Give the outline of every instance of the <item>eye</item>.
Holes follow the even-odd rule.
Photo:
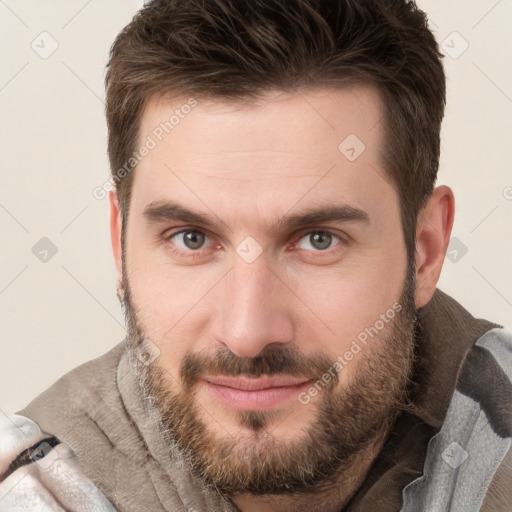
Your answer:
[[[206,234],[200,231],[196,230],[192,230],[184,230],[169,236],[169,240],[177,246],[179,250],[186,251],[196,251],[203,248],[207,239]]]
[[[316,252],[324,251],[341,243],[341,238],[333,233],[326,231],[314,231],[316,232],[311,232],[302,237],[297,244],[297,247],[304,250],[312,250]],[[334,240],[337,242],[333,244]]]

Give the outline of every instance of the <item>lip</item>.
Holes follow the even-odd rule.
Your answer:
[[[216,376],[212,377],[205,377],[202,382],[207,391],[219,401],[232,408],[239,410],[261,410],[272,409],[297,396],[301,391],[309,386],[312,381],[301,378],[296,378],[284,376],[254,378],[232,377]]]

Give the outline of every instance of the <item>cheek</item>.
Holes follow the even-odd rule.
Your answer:
[[[132,303],[134,307],[138,323],[143,335],[157,345],[160,351],[158,365],[167,369],[176,371],[179,366],[179,362],[191,346],[192,341],[197,338],[197,333],[201,326],[201,320],[197,318],[197,310],[201,309],[201,299],[205,294],[205,279],[193,274],[190,269],[176,268],[152,261],[153,256],[140,248],[133,250],[127,260],[127,276],[129,281]]]
[[[133,301],[137,307],[137,315],[148,337],[153,337],[160,343],[178,343],[186,334],[185,339],[193,336],[201,326],[201,322],[199,312],[204,311],[208,303],[205,294],[207,290],[207,281],[201,281],[189,279],[186,274],[166,275],[142,272],[132,275],[130,283]]]
[[[364,337],[365,330],[376,326],[380,337],[387,329],[382,327],[381,314],[387,319],[386,313],[391,309],[393,314],[398,305],[406,275],[406,257],[398,253],[387,255],[382,254],[360,259],[359,263],[342,268],[332,269],[300,279],[300,284],[296,287],[297,295],[311,310],[304,310],[301,324],[304,331],[300,335],[300,339],[307,340],[309,350],[320,350],[334,358],[345,353],[359,336]]]
[[[151,328],[159,338],[183,318],[204,293],[205,281],[204,273],[197,267],[178,266],[172,263],[170,257],[166,252],[165,247],[156,244],[154,240],[148,240],[141,227],[133,230],[128,234],[128,241],[126,253],[126,269],[134,302],[139,310],[139,316],[144,319],[145,325]]]

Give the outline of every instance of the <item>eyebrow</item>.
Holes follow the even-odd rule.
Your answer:
[[[370,219],[368,213],[358,208],[344,204],[314,208],[310,208],[296,214],[286,214],[270,226],[270,233],[277,233],[294,230],[320,223],[341,222],[358,222],[364,224],[370,224]],[[225,223],[219,220],[215,220],[215,216],[193,211],[180,204],[170,201],[153,201],[146,206],[143,212],[143,217],[150,223],[154,223],[178,221],[200,226],[213,231],[219,230]]]

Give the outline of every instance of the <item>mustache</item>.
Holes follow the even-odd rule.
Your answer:
[[[321,352],[314,352],[308,355],[289,348],[281,348],[277,349],[269,345],[256,357],[241,357],[228,350],[219,350],[211,354],[194,353],[190,352],[185,355],[180,368],[180,377],[185,391],[192,391],[201,378],[205,376],[243,376],[256,378],[263,376],[287,376],[304,378],[315,381],[328,374],[328,382],[325,383],[325,387],[334,387],[339,380],[338,372],[333,370],[334,361]]]

